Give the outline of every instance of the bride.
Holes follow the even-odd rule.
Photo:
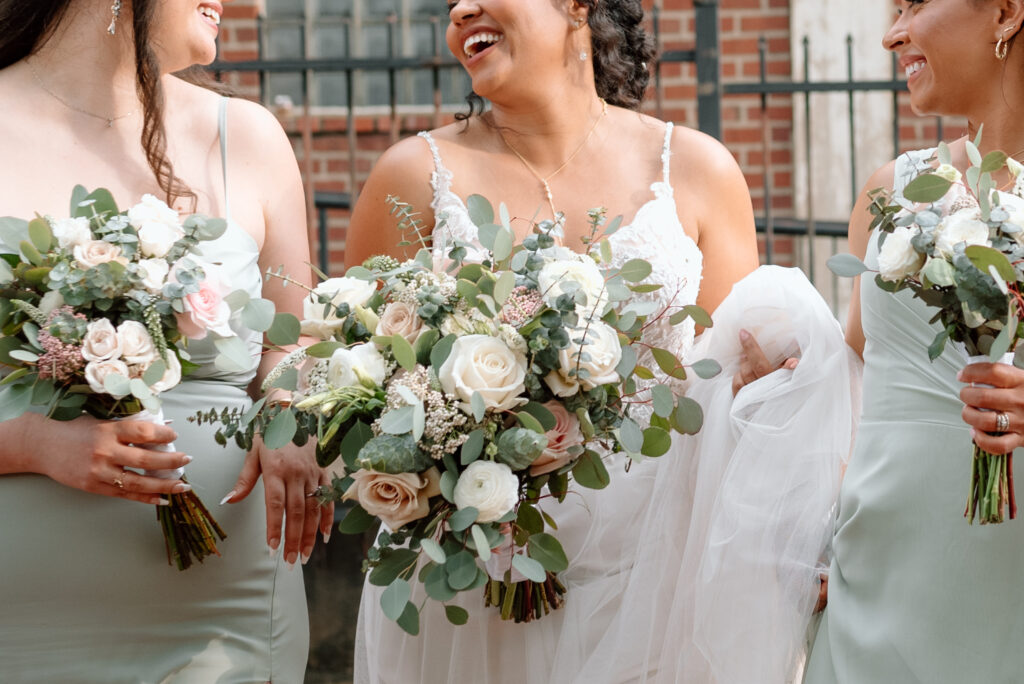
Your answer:
[[[706,330],[696,344],[693,322],[651,333],[645,341],[691,360],[713,355],[724,364],[722,379],[688,388],[704,404],[710,420],[701,439],[677,439],[670,454],[626,468],[621,454],[609,456],[612,485],[601,491],[582,490],[544,509],[554,517],[571,565],[560,577],[568,590],[565,607],[527,626],[505,622],[476,595],[460,604],[472,613],[468,626],[449,626],[439,605],[426,605],[419,637],[409,637],[380,613],[378,588],[366,585],[357,640],[357,682],[515,682],[740,681],[747,670],[735,670],[736,638],[772,637],[786,618],[799,644],[818,592],[818,562],[830,529],[828,516],[851,431],[846,355],[837,323],[803,277],[780,269],[757,270],[758,254],[750,197],[740,170],[727,150],[709,136],[638,113],[655,51],[644,30],[641,0],[460,0],[449,3],[448,45],[470,75],[474,91],[492,104],[488,111],[463,117],[461,122],[400,142],[383,155],[368,180],[353,214],[346,247],[348,266],[380,253],[403,255],[403,239],[385,201],[390,194],[420,210],[437,262],[443,261],[455,240],[475,243],[476,233],[462,198],[475,193],[506,204],[521,237],[534,221],[564,217],[564,247],[583,251],[588,209],[603,206],[627,219],[609,240],[616,260],[647,259],[661,290],[645,295],[662,306],[696,304],[715,313],[715,342]],[[778,678],[766,677],[768,663],[749,658],[749,642],[740,654],[758,674],[746,681],[784,681],[800,658],[795,646],[777,659]],[[811,427],[834,433],[811,449],[799,450]],[[734,606],[760,621],[735,623]],[[798,351],[803,361],[767,374]],[[737,551],[776,559],[770,567]],[[763,356],[743,323],[765,344]],[[803,402],[816,407],[796,416]]]

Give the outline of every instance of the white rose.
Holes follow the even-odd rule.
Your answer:
[[[88,269],[100,264],[114,261],[127,262],[121,255],[121,247],[102,240],[89,240],[73,246],[73,256],[81,268]]]
[[[123,376],[127,379],[129,376],[129,370],[126,364],[122,361],[118,359],[112,359],[101,361],[91,361],[85,365],[85,376],[88,384],[93,391],[97,393],[108,393],[104,385],[104,378],[109,375],[114,374]],[[110,395],[116,398],[120,398],[126,395]]]
[[[105,318],[100,318],[87,323],[87,332],[83,338],[81,352],[84,359],[89,362],[105,361],[119,358],[121,354],[121,340],[111,322]]]
[[[555,301],[560,295],[580,290],[587,295],[586,311],[602,312],[608,300],[605,288],[605,280],[598,267],[590,258],[584,257],[575,259],[551,261],[543,266],[538,275],[538,286],[544,300],[549,306],[553,306]]]
[[[148,223],[161,223],[171,225],[179,225],[178,213],[167,205],[164,201],[151,194],[144,194],[139,203],[127,210],[127,217],[130,224],[137,229]]]
[[[141,366],[144,370],[156,359],[158,355],[152,339],[146,327],[140,322],[129,320],[121,323],[117,328],[117,333],[121,347],[121,356],[126,363]]]
[[[156,382],[150,386],[151,391],[157,394],[168,390],[176,386],[180,383],[182,370],[180,362],[176,354],[172,351],[168,351],[167,357],[164,361],[166,365],[166,369],[164,375]]]
[[[163,257],[169,252],[175,243],[184,236],[184,232],[179,225],[154,222],[149,222],[142,225],[138,230],[139,245],[140,251],[145,256],[158,258]]]
[[[446,394],[458,398],[467,405],[471,404],[473,393],[478,391],[486,408],[497,411],[503,411],[525,403],[526,399],[520,396],[524,392],[527,361],[524,354],[511,350],[501,339],[485,335],[468,335],[456,339],[449,355],[438,371],[438,378]]]
[[[59,245],[63,249],[71,249],[76,246],[92,240],[93,236],[90,228],[88,219],[81,217],[75,218],[67,218],[54,221],[51,226],[51,230]]]
[[[987,224],[980,220],[978,208],[966,208],[947,216],[941,223],[936,232],[935,242],[938,252],[950,257],[954,252],[954,247],[959,244],[989,246],[989,228]]]
[[[137,264],[137,272],[142,281],[143,286],[150,292],[155,294],[160,292],[167,280],[169,272],[169,265],[163,258],[154,258],[152,259],[142,259]]]
[[[488,461],[478,460],[470,464],[460,476],[454,488],[454,503],[459,510],[470,507],[478,509],[477,523],[491,522],[500,518],[512,510],[518,500],[519,480],[508,465]]]
[[[373,296],[377,283],[348,277],[340,277],[326,280],[318,285],[310,296],[303,301],[302,333],[328,340],[344,323],[335,316],[335,307],[346,302],[352,310],[355,306],[363,306]],[[331,300],[329,305],[321,303],[319,295]]]
[[[941,164],[934,170],[934,174],[951,182],[952,183],[957,183],[961,180],[962,175],[955,167],[950,164]]]
[[[382,336],[400,335],[412,344],[424,330],[424,323],[417,313],[417,307],[411,303],[400,301],[395,301],[388,304],[382,312],[376,327],[375,334]]]
[[[615,369],[621,360],[621,348],[617,332],[605,323],[598,321],[593,321],[589,325],[583,345],[574,341],[565,349],[559,351],[560,368],[548,374],[545,378],[545,382],[556,396],[563,397],[572,396],[578,392],[581,386],[586,391],[600,385],[619,382],[621,378]],[[583,330],[569,333],[574,340],[579,338]],[[582,361],[579,357],[581,352],[587,355]],[[584,371],[577,376],[574,371]]]
[[[387,375],[387,365],[384,359],[374,345],[364,343],[348,348],[342,348],[335,351],[329,361],[327,373],[328,384],[336,388],[354,386],[361,384],[372,387],[382,385]]]
[[[918,273],[924,263],[925,256],[915,250],[911,244],[911,240],[918,232],[912,228],[905,226],[896,228],[892,233],[887,235],[878,254],[879,273],[882,279],[893,282],[898,282],[908,276]]]

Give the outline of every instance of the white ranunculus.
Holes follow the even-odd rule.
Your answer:
[[[525,376],[527,368],[527,360],[525,354],[511,350],[500,338],[484,335],[468,335],[456,339],[449,355],[438,371],[438,378],[446,394],[459,399],[467,406],[471,404],[472,397],[475,392],[479,393],[486,408],[495,411],[504,411],[527,402],[521,395],[525,389]]]
[[[166,369],[164,375],[156,382],[150,386],[150,390],[154,393],[159,393],[164,392],[176,386],[180,383],[182,370],[180,362],[177,355],[172,351],[167,351],[167,357],[164,361],[166,365]]]
[[[581,387],[585,390],[590,390],[597,386],[621,381],[616,368],[621,360],[622,351],[617,332],[605,323],[593,320],[589,325],[584,343],[580,344],[574,341],[566,348],[559,351],[559,370],[551,372],[543,379],[556,396],[567,397],[575,395]],[[584,331],[580,330],[569,333],[573,340],[579,339]],[[581,353],[586,355],[581,359]]]
[[[73,256],[80,267],[84,269],[92,268],[100,264],[114,261],[127,262],[121,255],[121,248],[117,245],[101,240],[88,240],[73,247]]]
[[[128,320],[121,323],[117,328],[117,333],[121,347],[121,356],[126,363],[141,366],[144,370],[157,358],[158,354],[152,339],[145,325],[137,321]]]
[[[500,518],[510,511],[518,501],[519,480],[508,465],[479,459],[470,464],[460,476],[454,488],[454,503],[459,510],[470,507],[476,508],[479,512],[477,522],[482,523],[491,522]]]
[[[327,380],[330,385],[336,388],[360,385],[375,387],[382,385],[387,375],[387,364],[374,344],[362,343],[351,347],[338,349],[332,355],[328,363]]]
[[[170,268],[166,260],[159,258],[153,258],[151,259],[142,259],[137,264],[137,272],[142,281],[143,286],[150,292],[155,294],[160,292],[167,280]]]
[[[93,236],[90,228],[88,219],[81,217],[60,219],[53,222],[51,230],[59,245],[63,249],[72,249],[76,246],[92,240]]]
[[[303,301],[303,318],[301,326],[303,334],[315,336],[322,339],[330,339],[334,332],[342,327],[343,321],[336,317],[334,307],[346,302],[351,309],[357,306],[363,306],[373,295],[376,289],[376,282],[347,277],[329,278],[317,285],[312,294]],[[326,305],[319,300],[321,295],[330,300],[330,305]]]
[[[553,306],[556,299],[561,295],[579,290],[585,293],[587,297],[586,310],[602,313],[608,299],[605,289],[605,280],[596,263],[588,257],[551,261],[543,266],[538,274],[538,286],[544,300],[549,306]]]
[[[919,271],[924,263],[925,256],[914,249],[910,240],[917,234],[916,230],[908,226],[894,228],[893,232],[887,235],[878,255],[879,272],[883,280],[897,282],[908,276],[915,274]]]
[[[113,324],[105,317],[88,322],[86,334],[83,338],[81,352],[84,359],[89,362],[96,362],[117,359],[121,356],[121,340]]]
[[[987,224],[980,220],[979,210],[975,208],[966,208],[958,211],[944,218],[936,231],[935,242],[937,250],[948,257],[954,253],[955,246],[959,244],[990,246],[989,236],[990,232]]]
[[[126,364],[122,361],[118,359],[110,359],[102,361],[91,361],[86,364],[85,369],[85,375],[88,385],[93,392],[100,393],[107,393],[107,389],[104,385],[104,378],[109,375],[114,374],[129,378],[129,370]],[[116,398],[120,398],[126,395],[110,395]]]
[[[165,256],[171,249],[176,242],[184,236],[184,232],[179,225],[175,224],[148,222],[138,228],[139,248],[141,253],[148,257],[160,258]]]

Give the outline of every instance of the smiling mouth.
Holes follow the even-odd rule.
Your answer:
[[[219,26],[221,19],[219,12],[208,6],[200,6],[199,11],[200,14],[209,20],[215,25]]]
[[[915,73],[921,70],[925,65],[925,61],[916,61],[906,66],[905,71],[905,76],[908,78]]]
[[[465,40],[463,46],[464,52],[467,58],[471,58],[479,54],[488,48],[503,40],[502,34],[482,32],[473,35]]]

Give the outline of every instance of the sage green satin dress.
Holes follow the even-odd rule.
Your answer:
[[[881,290],[868,276],[861,281],[862,320],[865,336],[862,416],[853,454],[842,484],[827,607],[818,630],[804,678],[807,684],[996,683],[1024,681],[1024,518],[995,525],[970,525],[963,516],[970,479],[971,441],[968,426],[962,421],[957,376],[965,361],[951,346],[932,364],[926,352],[938,329],[928,323],[934,312],[904,291],[894,296]],[[930,150],[900,157],[896,170],[896,190],[901,190]],[[877,244],[871,239],[866,262],[877,269]]]
[[[262,480],[242,503],[218,506],[237,479],[245,454],[232,443],[225,449],[215,443],[211,426],[190,424],[186,419],[201,409],[250,406],[245,388],[255,375],[260,348],[259,338],[235,321],[231,324],[250,344],[253,365],[243,372],[228,373],[214,367],[214,347],[206,341],[189,343],[188,353],[202,368],[162,397],[164,414],[177,432],[176,448],[193,456],[185,475],[228,535],[219,545],[222,557],[212,557],[182,572],[168,564],[154,506],[86,493],[33,474],[0,476],[0,682],[7,684],[131,684],[165,682],[179,684],[301,684],[308,651],[308,619],[300,565],[289,571],[281,558],[268,555]],[[204,258],[221,263],[227,283],[258,298],[262,287],[257,244],[243,228],[232,222],[224,235],[213,243],[203,243]],[[222,121],[222,151],[226,140]]]

